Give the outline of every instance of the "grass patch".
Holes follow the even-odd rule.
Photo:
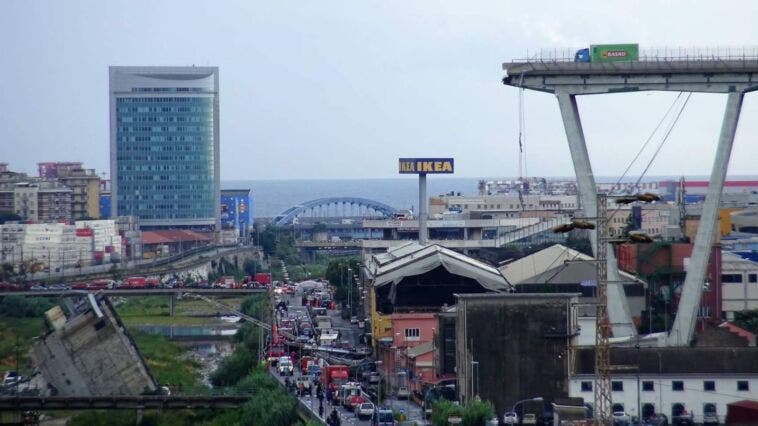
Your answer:
[[[146,360],[148,367],[159,383],[184,388],[200,388],[199,364],[187,356],[187,349],[169,340],[162,336],[149,334],[134,330],[129,330],[141,353]]]
[[[15,370],[16,366],[16,343],[18,338],[19,367],[23,371],[31,369],[29,355],[29,351],[34,339],[45,332],[44,319],[31,317],[27,318],[20,318],[0,317],[0,372],[4,372],[10,370]]]
[[[167,296],[147,296],[143,297],[131,297],[125,298],[125,302],[120,304],[116,308],[116,310],[121,317],[128,316],[167,316],[170,314],[169,307],[169,300]]]
[[[141,325],[185,325],[189,326],[202,325],[215,325],[226,324],[215,317],[196,317],[176,316],[172,317],[166,316],[122,316],[121,319],[124,324],[128,326]]]

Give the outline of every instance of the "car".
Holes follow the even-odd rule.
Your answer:
[[[631,416],[623,411],[614,411],[612,414],[613,422],[614,426],[628,426],[631,422]]]
[[[535,414],[531,413],[526,413],[523,415],[522,424],[525,425],[536,425],[537,423],[537,418]]]
[[[357,316],[352,316],[350,319],[350,323],[353,324],[358,324],[358,320]]]
[[[37,284],[30,287],[31,292],[32,291],[46,291],[47,289],[46,287],[42,285]]]
[[[370,372],[368,375],[368,382],[373,384],[375,383],[379,383],[381,378],[380,374],[377,372]]]
[[[355,409],[357,417],[360,419],[368,418],[372,417],[375,410],[374,404],[370,402],[364,402],[358,405],[357,405]]]
[[[668,426],[668,419],[666,415],[662,414],[655,414],[649,417],[644,420],[643,425],[646,426]]]
[[[4,376],[3,379],[2,385],[5,386],[11,386],[15,385],[20,382],[20,378],[16,371],[7,371]]]
[[[394,418],[393,410],[382,408],[376,410],[374,414],[373,423],[371,423],[375,426],[394,426],[397,424]]]
[[[283,356],[279,358],[277,365],[277,371],[281,377],[286,375],[290,376],[294,374],[294,366],[292,361],[290,357],[286,356]]]
[[[517,413],[510,411],[512,412],[505,412],[503,415],[503,423],[507,425],[515,425],[519,424],[519,419]]]
[[[309,377],[311,377],[314,382],[318,381],[321,374],[321,366],[312,364],[307,366],[307,373]]]
[[[704,412],[703,415],[703,425],[717,425],[719,424],[719,420],[718,416],[716,412],[711,411],[709,412]]]
[[[410,395],[410,392],[407,386],[399,386],[397,390],[396,395],[398,399],[409,399]]]

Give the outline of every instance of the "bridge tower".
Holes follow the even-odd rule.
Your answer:
[[[662,91],[716,93],[727,94],[727,101],[706,197],[674,325],[667,337],[667,344],[674,346],[687,346],[692,339],[708,262],[716,229],[717,212],[745,92],[758,90],[758,56],[755,51],[682,51],[666,56],[641,53],[640,60],[617,62],[574,62],[574,52],[554,50],[542,57],[502,64],[507,74],[502,83],[510,86],[555,94],[557,98],[565,129],[576,176],[580,201],[584,215],[590,217],[596,210],[596,185],[589,158],[576,99],[580,95],[646,91]],[[617,264],[613,250],[607,250],[608,287],[607,300],[612,330],[615,337],[636,335],[623,289],[619,282]],[[593,250],[597,255],[599,242],[596,231],[591,236]]]

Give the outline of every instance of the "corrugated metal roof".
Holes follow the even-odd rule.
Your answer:
[[[502,274],[510,283],[515,285],[520,283],[529,282],[531,283],[538,282],[540,276],[558,267],[562,266],[569,261],[595,261],[593,257],[559,244],[556,244],[545,249],[539,251],[498,268]],[[620,277],[625,280],[642,282],[637,277],[623,271],[619,271]]]
[[[511,287],[509,283],[497,269],[480,261],[435,244],[424,246],[414,243],[410,245],[405,245],[387,253],[395,259],[380,264],[375,268],[368,267],[374,276],[374,285],[381,286],[391,282],[398,282],[403,277],[424,274],[435,267],[442,266],[451,273],[473,279],[489,290],[496,291],[506,291]]]

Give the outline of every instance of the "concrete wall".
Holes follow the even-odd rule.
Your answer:
[[[512,294],[498,295],[488,294],[484,295],[458,295],[456,326],[456,357],[458,385],[461,399],[466,402],[478,394],[482,399],[492,401],[496,408],[496,412],[501,413],[520,400],[541,395],[547,401],[568,397],[568,368],[569,348],[577,329],[574,304],[578,301],[578,296],[567,294]]]

